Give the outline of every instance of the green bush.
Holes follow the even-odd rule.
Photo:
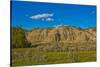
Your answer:
[[[12,40],[11,44],[12,48],[17,48],[30,47],[31,45],[31,43],[28,43],[25,36],[25,30],[23,28],[19,27],[13,27],[11,31],[11,42]]]

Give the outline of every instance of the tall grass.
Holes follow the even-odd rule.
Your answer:
[[[94,47],[88,47],[84,44],[85,45],[81,44],[83,45],[78,44],[74,45],[76,44],[61,44],[59,48],[56,44],[57,43],[53,43],[51,47],[49,43],[49,45],[34,47],[36,48],[16,48],[12,49],[12,65],[15,66],[19,66],[32,65],[47,64],[53,64],[64,63],[68,63],[81,62],[96,61],[96,50],[92,48],[96,48]]]

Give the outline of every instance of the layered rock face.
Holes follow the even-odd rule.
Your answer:
[[[38,42],[38,43],[41,42],[46,42],[44,43],[48,42],[46,43],[51,42],[64,42],[69,43],[84,42],[96,42],[96,28],[91,28],[83,29],[75,27],[63,26],[58,26],[60,27],[50,28],[35,28],[30,31],[27,31],[26,33],[26,37],[29,42],[33,43]]]

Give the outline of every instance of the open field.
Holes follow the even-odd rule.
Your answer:
[[[78,49],[75,48],[75,49],[70,49],[73,48],[72,46],[69,50],[69,47],[67,46],[68,48],[65,48],[68,50],[63,49],[63,50],[59,48],[59,49],[54,48],[51,50],[47,50],[47,49],[43,50],[39,48],[39,49],[35,47],[34,49],[34,47],[30,48],[16,48],[12,49],[12,65],[15,66],[31,65],[48,64],[53,64],[64,63],[68,63],[81,62],[85,62],[96,61],[96,50],[94,49],[89,49],[87,50],[84,46],[83,50],[81,47],[82,50]],[[66,46],[63,45],[63,47],[67,47]],[[50,45],[49,47],[48,49],[50,48]]]

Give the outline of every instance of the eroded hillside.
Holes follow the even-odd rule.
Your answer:
[[[59,27],[51,28],[34,28],[31,30],[26,32],[26,37],[28,41],[32,43],[37,43],[35,42],[39,43],[43,43],[54,42],[64,42],[71,43],[86,42],[96,42],[96,28],[91,28],[83,29],[75,27],[65,26],[57,26]]]

